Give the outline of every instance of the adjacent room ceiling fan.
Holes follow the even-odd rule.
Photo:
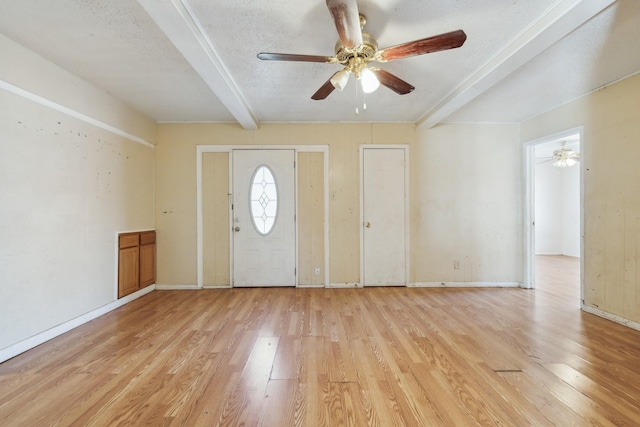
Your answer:
[[[567,141],[560,141],[560,148],[553,151],[552,157],[545,159],[538,163],[544,163],[549,161],[553,161],[552,166],[561,168],[568,167],[575,165],[580,159],[580,153],[575,152],[572,148],[565,148]]]
[[[416,88],[393,74],[376,67],[368,66],[371,61],[386,62],[418,55],[461,47],[466,39],[466,34],[461,30],[450,32],[378,50],[378,44],[375,38],[371,35],[362,31],[366,22],[365,16],[359,14],[356,0],[326,0],[327,7],[333,18],[339,37],[335,47],[335,56],[328,56],[274,53],[258,53],[258,58],[262,60],[295,61],[329,63],[337,63],[343,65],[343,69],[337,72],[328,80],[313,94],[312,99],[317,100],[322,100],[332,93],[334,89],[343,90],[348,82],[350,74],[354,75],[356,79],[361,81],[362,88],[365,93],[374,92],[380,84],[401,95],[408,94]]]
[[[553,162],[552,165],[556,167],[564,167],[571,166],[575,165],[580,158],[580,154],[575,152],[570,148],[565,148],[566,141],[562,141],[560,144],[561,148],[554,151],[552,158]]]

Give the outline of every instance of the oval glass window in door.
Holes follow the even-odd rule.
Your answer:
[[[260,165],[254,172],[251,180],[250,195],[250,209],[253,226],[260,235],[266,235],[271,232],[275,224],[278,212],[278,190],[274,175],[269,167],[265,165]]]

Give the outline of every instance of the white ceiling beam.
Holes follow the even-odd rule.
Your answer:
[[[449,94],[437,105],[418,120],[417,125],[418,130],[431,128],[493,86],[595,16],[616,0],[561,0],[525,29],[484,65],[477,70],[467,79]]]
[[[209,38],[186,0],[137,0],[140,4],[219,99],[228,110],[245,129],[258,129],[258,122],[231,76],[218,56]]]

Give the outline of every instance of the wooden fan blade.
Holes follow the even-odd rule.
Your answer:
[[[313,94],[311,98],[314,100],[322,100],[324,99],[333,92],[335,88],[331,82],[331,79],[329,79]]]
[[[289,61],[314,62],[326,63],[330,63],[335,61],[335,57],[330,57],[314,55],[289,54],[279,53],[263,53],[258,53],[257,57],[262,60]]]
[[[360,24],[360,19],[356,0],[326,0],[327,6],[332,16],[341,41],[344,47],[351,49],[359,46],[363,44],[362,34]]]
[[[376,56],[380,61],[385,62],[404,58],[419,55],[445,50],[461,47],[466,40],[467,35],[461,30],[451,32],[442,34],[390,47],[378,51]]]
[[[380,83],[398,94],[402,95],[407,94],[413,91],[416,88],[398,77],[384,70],[378,69],[371,69],[377,78]]]

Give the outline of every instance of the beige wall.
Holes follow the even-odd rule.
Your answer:
[[[159,124],[158,129],[158,144],[155,151],[156,169],[156,218],[157,240],[157,284],[162,285],[197,285],[197,252],[196,241],[197,237],[196,182],[196,145],[225,144],[231,141],[241,144],[251,143],[251,132],[243,130],[239,125],[225,124]],[[214,275],[219,276],[216,272],[209,271],[208,276]],[[209,269],[213,264],[207,263]]]
[[[54,102],[88,117],[99,121],[154,144],[156,139],[156,123],[152,120],[114,98],[110,95],[36,54],[0,34],[0,54],[2,58],[2,65],[0,69],[0,80]]]
[[[193,285],[197,283],[196,249],[196,145],[329,145],[330,282],[335,283],[358,283],[359,276],[359,145],[364,144],[408,144],[413,140],[416,128],[411,124],[262,124],[258,131],[247,131],[234,124],[159,124],[158,143],[156,151],[157,179],[158,283],[164,285]],[[301,220],[299,232],[299,254],[310,258],[299,259],[301,284],[319,284],[324,276],[323,242],[316,227],[323,218],[310,216],[312,211],[300,210]],[[298,185],[313,186],[314,193],[305,195],[311,198],[310,203],[321,203],[318,199],[320,169],[318,154],[304,154],[300,159]],[[320,277],[312,274],[316,266],[322,268]],[[314,232],[310,233],[305,224],[313,225]]]
[[[202,163],[203,185],[202,194],[203,212],[203,287],[229,286],[230,270],[230,254],[229,193],[229,153],[203,153]]]
[[[0,359],[11,351],[5,349],[115,301],[116,293],[116,232],[154,228],[154,149],[105,130],[77,117],[87,115],[152,143],[155,137],[155,123],[115,101],[111,97],[0,35],[0,54],[4,60],[0,72],[0,135],[0,348]],[[43,97],[57,103],[78,108],[70,116],[33,98]],[[19,87],[29,92],[23,97],[6,88]],[[84,108],[95,100],[97,106]]]
[[[411,147],[411,219],[412,281],[432,283],[436,282],[523,282],[522,246],[522,205],[520,188],[521,151],[518,146],[518,125],[484,125],[444,124],[418,133],[415,143]],[[454,269],[454,260],[459,260],[459,269]]]
[[[584,137],[581,148],[584,185],[584,304],[629,320],[640,322],[640,280],[639,270],[640,242],[640,168],[637,163],[640,156],[640,74],[627,79],[527,121],[522,124],[521,140],[525,142],[578,126],[584,125]]]
[[[329,145],[330,280],[331,284],[360,283],[359,147],[363,144],[409,144],[410,150],[411,248],[411,282],[522,282],[520,168],[521,160],[516,125],[442,125],[428,131],[417,131],[413,124],[262,124],[258,131],[247,131],[233,124],[160,124],[156,151],[157,171],[158,283],[164,285],[193,285],[197,283],[196,249],[196,145]],[[313,271],[317,266],[323,271],[321,223],[324,219],[312,214],[322,212],[321,161],[320,153],[300,153],[298,169],[299,201],[299,276],[301,284],[320,284],[324,275],[314,276]],[[228,229],[228,216],[222,211],[216,217],[220,222],[218,227]],[[218,269],[228,276],[228,259],[224,257]],[[454,259],[460,260],[460,269],[453,270]],[[220,177],[223,187],[229,184],[227,178]],[[212,265],[213,261],[206,258],[205,265]],[[212,285],[222,285],[223,281],[218,280]],[[229,241],[226,233],[221,239]],[[221,173],[228,174],[226,167]]]
[[[324,285],[324,274],[325,270],[324,261],[324,169],[323,153],[313,152],[299,152],[297,168],[298,174],[298,217],[298,280],[300,285]]]

